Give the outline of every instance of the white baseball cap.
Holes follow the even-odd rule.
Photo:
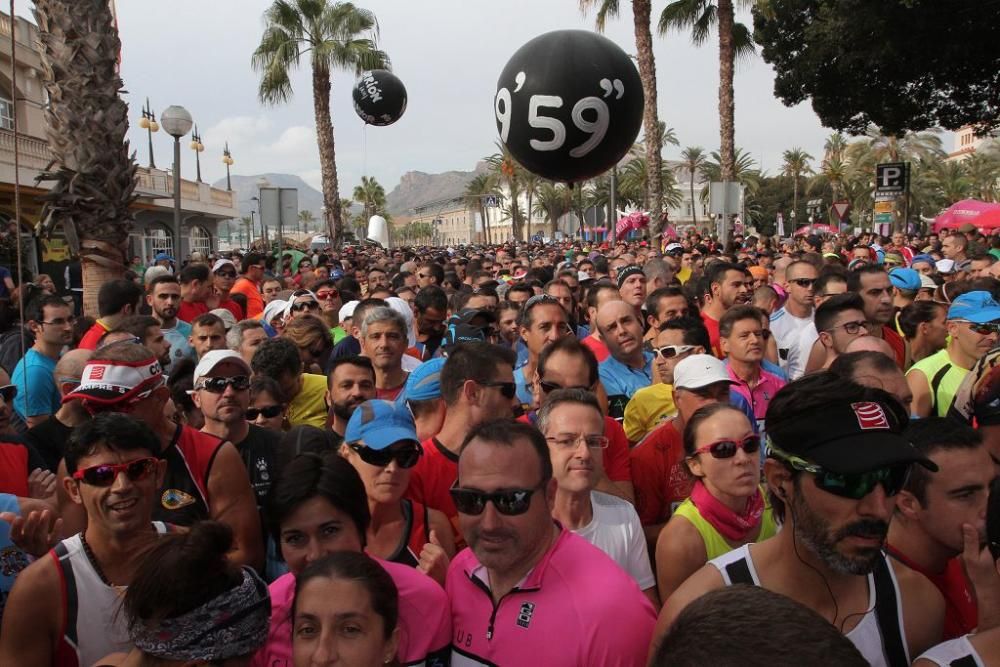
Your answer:
[[[943,274],[950,274],[956,271],[956,264],[954,260],[946,259],[937,260],[935,264],[938,271]]]
[[[235,315],[229,310],[225,308],[217,308],[210,311],[209,312],[219,317],[222,321],[224,325],[224,329],[228,331],[233,326],[237,323]]]
[[[236,352],[232,350],[212,350],[205,353],[195,368],[193,379],[195,385],[197,385],[199,380],[209,374],[219,364],[223,362],[231,362],[240,366],[247,375],[251,375],[252,371],[250,367],[242,357]]]
[[[931,277],[925,274],[920,274],[921,285],[920,289],[936,289],[937,285]]]
[[[212,267],[212,272],[213,274],[217,272],[222,268],[226,266],[231,266],[235,269],[235,265],[232,261],[228,259],[223,258],[217,260]]]
[[[347,319],[353,317],[353,314],[357,306],[360,302],[357,300],[352,300],[342,305],[342,306],[338,313],[338,319],[342,322]]]
[[[696,354],[688,357],[679,362],[674,369],[674,381],[673,385],[675,389],[681,388],[692,390],[700,389],[716,383],[723,382],[733,383],[722,360],[707,354]]]

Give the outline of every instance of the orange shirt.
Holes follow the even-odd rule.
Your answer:
[[[465,546],[457,521],[457,512],[449,492],[458,477],[458,455],[449,450],[434,437],[422,442],[424,453],[412,470],[406,497],[445,514],[452,523],[457,545],[461,548]]]
[[[250,319],[256,318],[263,313],[264,303],[258,284],[248,278],[241,276],[236,282],[231,290],[231,294],[236,293],[244,295],[247,301],[246,313],[246,317]]]

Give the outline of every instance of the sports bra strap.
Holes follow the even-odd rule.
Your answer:
[[[873,573],[873,580],[876,594],[875,613],[881,636],[885,655],[889,667],[906,667],[911,664],[903,640],[900,626],[901,620],[898,606],[899,602],[893,576],[886,558],[881,556],[877,561]]]
[[[931,416],[935,416],[937,412],[938,398],[937,393],[944,378],[952,368],[952,363],[945,363],[933,377],[930,384],[932,402],[931,409]]]
[[[974,656],[970,655],[966,655],[953,661],[950,663],[950,667],[979,667],[979,666]]]
[[[756,585],[754,581],[746,558],[741,558],[726,565],[725,568],[731,585],[741,584]]]

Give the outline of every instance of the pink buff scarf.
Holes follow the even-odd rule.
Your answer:
[[[722,535],[728,540],[742,542],[759,526],[764,508],[764,499],[762,493],[758,487],[754,496],[747,500],[746,507],[742,513],[738,514],[716,498],[710,493],[701,480],[695,482],[690,498],[700,514]]]

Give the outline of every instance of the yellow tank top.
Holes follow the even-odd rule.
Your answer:
[[[732,546],[726,540],[699,512],[689,497],[674,511],[674,516],[681,516],[691,522],[702,538],[705,545],[708,561],[729,553],[740,545]],[[760,532],[755,541],[759,542],[769,538],[776,534],[777,529],[769,503],[764,509]]]

